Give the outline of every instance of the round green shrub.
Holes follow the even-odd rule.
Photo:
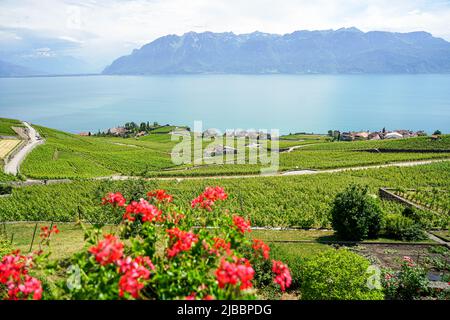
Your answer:
[[[396,214],[388,214],[385,218],[384,225],[384,229],[386,237],[392,238],[397,240],[408,241],[417,241],[426,239],[426,236],[420,225],[412,219],[408,217]]]
[[[301,272],[301,291],[302,299],[307,300],[381,300],[385,297],[380,289],[370,289],[367,284],[368,280],[371,275],[368,271],[370,264],[366,259],[346,249],[341,249],[337,250],[328,250],[320,253],[308,259],[303,266]]]
[[[382,211],[375,198],[369,195],[367,186],[350,185],[347,189],[337,195],[333,203],[331,210],[332,224],[333,228],[337,233],[338,237],[344,240],[360,240],[368,238],[376,238],[381,228],[381,223]]]

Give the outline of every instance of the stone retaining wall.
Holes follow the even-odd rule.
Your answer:
[[[402,204],[408,207],[420,210],[431,211],[435,212],[434,211],[428,208],[421,206],[393,193],[392,191],[396,190],[394,189],[385,188],[381,188],[380,187],[379,192],[381,198],[384,199],[397,202]]]

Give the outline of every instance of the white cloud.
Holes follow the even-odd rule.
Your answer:
[[[74,51],[80,57],[93,59],[99,63],[106,63],[118,56],[166,34],[182,34],[189,31],[205,31],[247,33],[257,30],[274,33],[288,33],[302,29],[332,29],[355,26],[365,31],[374,30],[382,30],[403,32],[421,30],[430,32],[434,35],[450,40],[450,2],[439,0],[333,0],[188,0],[40,0],[2,0],[0,4],[0,26],[8,28],[23,28],[37,31],[49,36],[77,43],[79,48]]]

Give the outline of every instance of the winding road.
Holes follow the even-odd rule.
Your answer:
[[[26,133],[27,131],[28,139],[27,144],[20,149],[17,154],[12,157],[9,162],[5,164],[4,169],[5,173],[10,174],[17,175],[21,164],[29,152],[31,152],[35,147],[44,142],[44,141],[40,139],[39,135],[35,129],[27,122],[23,122],[24,126],[27,128]]]

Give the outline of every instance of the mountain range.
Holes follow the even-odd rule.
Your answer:
[[[298,31],[283,35],[256,32],[248,34],[221,33],[205,32],[201,33],[189,32],[181,36],[173,35],[164,36],[133,51],[130,55],[120,57],[104,69],[103,73],[113,75],[182,74],[205,74],[209,73],[228,74],[329,74],[388,73],[404,73],[408,74],[425,73],[450,73],[450,43],[425,32],[397,33],[376,31],[364,32],[356,28],[343,28],[338,30],[306,31]]]

